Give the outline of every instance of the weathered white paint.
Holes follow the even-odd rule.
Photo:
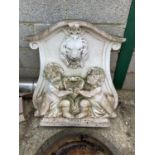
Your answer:
[[[113,85],[110,72],[110,54],[112,49],[117,51],[121,47],[121,43],[126,40],[123,38],[114,37],[110,35],[105,32],[100,30],[91,24],[83,21],[63,21],[58,23],[42,33],[31,37],[28,37],[27,40],[30,41],[30,46],[33,50],[39,48],[40,58],[40,73],[36,88],[33,95],[33,100],[34,106],[37,110],[36,116],[40,116],[42,114],[38,113],[42,110],[48,109],[49,103],[47,105],[43,105],[44,103],[41,98],[39,102],[39,97],[43,97],[43,94],[48,94],[49,83],[44,75],[44,70],[46,65],[52,62],[58,64],[63,68],[65,76],[71,77],[75,76],[79,76],[84,79],[87,77],[88,70],[91,68],[96,67],[102,68],[105,74],[105,79],[101,86],[102,88],[102,93],[109,94],[113,96],[114,100],[108,103],[115,110],[118,104],[118,96],[116,91]],[[81,67],[77,67],[73,68],[69,66],[62,60],[61,53],[61,47],[64,42],[68,37],[64,30],[67,28],[72,29],[75,36],[77,35],[84,39],[87,46],[87,51],[88,55],[87,58],[81,58],[82,63]],[[100,124],[101,118],[94,118],[94,122],[87,120],[93,119],[88,117],[82,118],[70,118],[70,116],[67,118],[48,118],[44,113],[44,117],[42,121],[41,120],[41,125],[50,126],[76,126],[74,122],[78,120],[78,126],[84,126],[91,127],[95,126],[102,127],[108,126],[103,123]],[[79,29],[83,32],[75,32]],[[49,122],[47,120],[49,119]]]

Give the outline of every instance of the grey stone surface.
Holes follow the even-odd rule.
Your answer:
[[[131,73],[127,73],[126,76],[122,89],[127,90],[135,90],[135,73],[133,72]],[[114,78],[114,72],[111,71],[111,74],[113,80]]]
[[[79,19],[86,20],[90,21],[94,23],[126,23],[127,18],[130,4],[130,1],[128,0],[84,0],[86,1],[80,0],[69,0],[65,1],[67,2],[67,18],[70,19]]]
[[[134,51],[130,62],[130,63],[126,76],[123,86],[123,89],[132,90],[136,89],[135,88],[135,53]],[[118,57],[118,53],[116,52],[112,52],[111,57],[111,73],[112,79],[114,78],[114,74],[117,62]]]
[[[135,53],[134,51],[130,62],[130,64],[128,69],[128,73],[134,73],[135,71]]]
[[[133,73],[127,73],[123,86],[123,90],[124,89],[134,90],[135,88],[135,74]]]
[[[55,24],[47,24],[37,23],[35,24],[34,25],[34,33],[37,34],[41,32],[46,30],[47,28],[52,26],[53,25]]]
[[[119,25],[107,24],[109,25],[105,24],[94,24],[95,26],[102,30],[103,30],[108,33],[115,36],[123,37],[125,28],[126,25]],[[34,33],[36,34],[45,30],[49,27],[50,27],[54,24],[49,25],[51,24],[49,24],[35,23],[34,26]]]
[[[20,48],[19,51],[19,78],[22,79],[38,79],[39,73],[39,51],[37,50],[32,50],[29,48]]]
[[[127,73],[124,83],[122,89],[127,90],[135,90],[135,74],[133,73]],[[112,79],[114,79],[114,72],[111,72]]]
[[[56,134],[62,131],[62,130],[66,130],[70,132],[71,133],[76,130],[79,131],[87,131],[92,134],[98,136],[98,134],[101,135],[111,142],[122,154],[123,155],[134,155],[134,137],[135,139],[134,130],[135,126],[134,115],[134,110],[135,108],[133,103],[134,101],[134,92],[132,91],[119,91],[118,93],[119,95],[120,103],[117,110],[117,114],[118,114],[117,118],[113,119],[112,122],[112,126],[109,128],[92,128],[88,129],[82,128],[65,128],[40,127],[39,124],[39,119],[33,117],[33,109],[27,108],[30,111],[26,111],[25,110],[27,118],[26,116],[27,121],[20,123],[20,148],[20,155],[34,155],[38,149],[42,146],[44,142]],[[32,102],[30,99],[29,101],[25,100],[24,102],[25,106],[29,106],[32,107]]]
[[[122,103],[126,105],[126,104],[135,105],[135,91],[131,90],[117,90],[119,99],[119,103]]]
[[[38,71],[39,67],[39,51],[37,50],[32,50],[29,48],[20,48],[19,51],[20,49],[19,54],[19,67],[26,68],[37,69]]]
[[[111,55],[110,64],[111,72],[114,72],[115,70],[118,57],[118,52],[112,52]]]
[[[19,46],[22,47],[28,47],[29,46],[27,41],[25,41],[25,37],[29,35],[33,35],[34,33],[34,25],[30,23],[20,23],[19,26]]]
[[[65,5],[65,1],[59,0],[45,0],[47,1],[39,0],[21,0],[19,1],[20,7],[19,12],[20,10],[20,17],[19,15],[20,21],[37,22],[50,23],[54,23],[61,20],[65,19],[65,11],[66,13]]]
[[[112,81],[114,78],[114,72],[111,72]]]
[[[126,23],[131,2],[131,0],[51,0],[53,1],[49,0],[44,1],[40,0],[20,0],[20,21],[35,22],[50,23],[54,23],[61,20],[68,19],[76,19],[85,20],[94,23]]]
[[[25,68],[21,68],[23,67],[19,68],[19,79],[33,79],[31,80],[35,79],[38,79],[39,75],[39,69]]]
[[[121,24],[123,25],[119,25],[107,24],[109,25],[103,24],[96,24],[96,26],[108,33],[115,36],[123,37],[124,35],[124,33],[126,25]]]

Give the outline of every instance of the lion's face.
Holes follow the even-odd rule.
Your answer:
[[[68,67],[75,68],[82,67],[83,64],[82,63],[83,59],[87,57],[88,53],[87,48],[87,44],[86,40],[78,35],[71,35],[70,37],[65,40],[62,44],[61,49],[61,56],[64,61]]]

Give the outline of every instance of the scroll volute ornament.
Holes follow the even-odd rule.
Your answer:
[[[118,50],[125,39],[114,37],[98,29],[91,24],[83,21],[63,21],[58,23],[41,34],[27,38],[30,42],[30,47],[34,49],[39,48],[40,58],[40,73],[36,88],[33,95],[33,103],[36,110],[35,112],[35,116],[42,117],[40,124],[42,126],[69,126],[98,127],[108,127],[110,123],[109,119],[116,117],[116,110],[118,102],[118,95],[113,85],[110,73],[110,55],[111,49]]]

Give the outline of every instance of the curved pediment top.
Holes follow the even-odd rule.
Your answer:
[[[126,39],[124,38],[113,36],[98,28],[92,24],[88,22],[83,21],[71,20],[67,20],[59,22],[54,25],[50,27],[44,31],[40,33],[33,36],[27,36],[26,39],[27,41],[32,42],[39,41],[47,37],[53,33],[55,31],[61,28],[66,26],[73,27],[78,27],[76,28],[81,27],[86,28],[90,30],[104,38],[113,42],[116,42],[121,43],[126,41]]]

